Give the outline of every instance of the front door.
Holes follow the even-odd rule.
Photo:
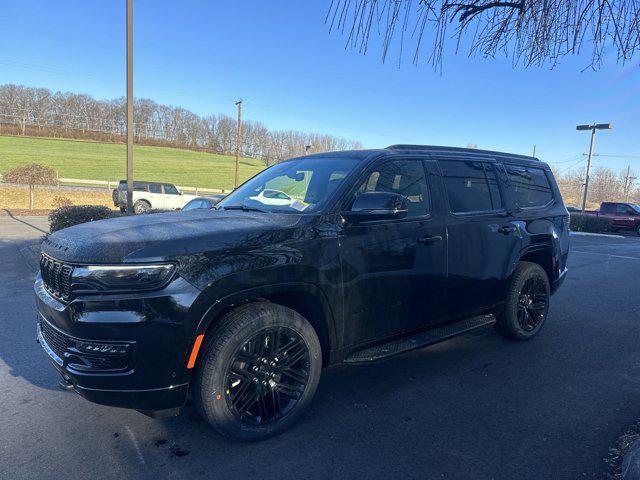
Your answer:
[[[355,196],[365,191],[379,191],[399,193],[407,198],[408,212],[404,219],[367,222],[359,225],[343,225],[339,237],[344,291],[345,345],[352,345],[418,329],[440,318],[443,307],[443,295],[446,278],[446,234],[440,213],[433,205],[428,172],[421,158],[392,157],[381,160],[365,173],[358,183],[357,188],[345,201],[345,208],[349,208]]]

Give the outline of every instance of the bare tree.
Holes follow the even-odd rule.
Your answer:
[[[407,43],[412,44],[413,62],[418,63],[422,57],[421,47],[426,42],[432,45],[426,57],[434,66],[441,67],[445,44],[451,40],[456,50],[465,49],[471,55],[493,57],[501,53],[511,58],[514,64],[535,65],[555,64],[564,56],[586,50],[590,53],[590,67],[597,68],[601,65],[605,49],[610,47],[616,52],[619,63],[631,60],[640,47],[640,0],[550,0],[546,1],[526,0],[508,1],[474,0],[332,0],[326,19],[332,30],[337,30],[347,36],[347,46],[366,53],[374,37],[381,39],[383,62],[393,47],[397,47],[400,62]]]
[[[3,181],[9,183],[21,184],[29,186],[29,209],[32,210],[34,202],[34,185],[51,185],[56,183],[56,176],[55,172],[52,168],[38,164],[32,163],[34,164],[25,165],[13,168],[4,174]]]

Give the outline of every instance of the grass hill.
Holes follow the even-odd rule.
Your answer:
[[[124,144],[103,143],[90,141],[10,136],[0,136],[0,174],[16,166],[29,163],[38,163],[49,166],[58,171],[60,177],[101,180],[117,180],[125,178],[126,148]],[[235,158],[231,156],[212,154],[165,147],[143,146],[136,146],[134,148],[134,177],[139,180],[163,181],[185,186],[229,189],[233,188],[235,165]],[[264,168],[264,162],[249,158],[240,158],[240,180],[244,181]]]

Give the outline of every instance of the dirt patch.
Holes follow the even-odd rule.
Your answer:
[[[111,193],[106,191],[94,190],[80,190],[60,188],[43,189],[37,188],[34,191],[34,210],[47,211],[67,205],[103,205],[114,209]],[[0,209],[8,209],[12,211],[29,211],[29,192],[28,187],[4,186],[0,186]],[[17,213],[20,215],[26,214],[24,213]]]

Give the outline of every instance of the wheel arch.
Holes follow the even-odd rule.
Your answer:
[[[519,257],[518,262],[524,262],[522,261],[538,264],[546,272],[550,285],[556,280],[554,255],[552,245],[539,245],[537,246],[532,246],[524,250]]]
[[[269,302],[290,308],[307,319],[318,335],[322,351],[323,365],[331,364],[331,353],[336,344],[336,335],[333,312],[330,305],[321,289],[314,284],[304,283],[285,283],[253,288],[234,293],[215,300],[207,309],[198,323],[194,336],[207,333],[226,313],[239,306],[253,302]]]

